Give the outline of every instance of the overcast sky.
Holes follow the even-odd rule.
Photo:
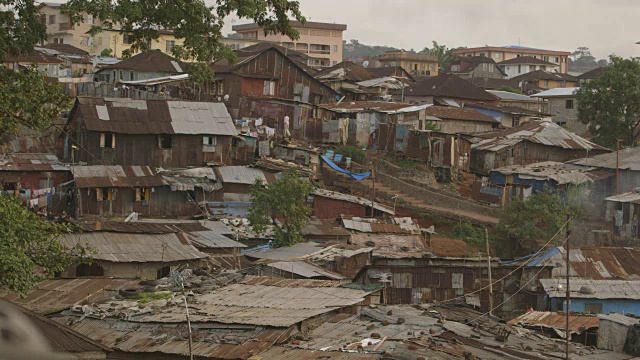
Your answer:
[[[400,48],[420,50],[435,40],[450,47],[464,46],[471,47],[489,45],[518,45],[555,50],[573,51],[580,46],[589,47],[596,58],[604,58],[613,53],[622,56],[640,56],[640,45],[634,45],[640,38],[640,0],[437,0],[299,0],[304,15],[312,21],[343,23],[348,26],[343,39],[356,39],[367,45],[387,45]],[[230,20],[225,28],[225,34],[230,32]],[[246,23],[237,19],[236,23]]]

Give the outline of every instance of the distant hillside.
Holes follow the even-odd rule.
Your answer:
[[[348,43],[345,39],[343,42],[343,59],[348,60],[358,60],[368,56],[375,56],[383,54],[388,51],[399,50],[399,49],[393,47],[385,46],[371,46],[359,43],[359,40],[350,40]]]

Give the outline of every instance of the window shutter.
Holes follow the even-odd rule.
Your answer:
[[[268,81],[264,81],[263,90],[263,95],[268,95],[269,93],[268,94],[269,88],[269,83]]]
[[[113,193],[112,189],[108,189],[110,190],[107,190],[107,199],[108,201],[112,201],[113,199]]]
[[[135,201],[137,202],[141,201],[141,193],[140,188],[135,188]]]
[[[105,133],[100,133],[100,147],[103,148],[105,147]]]
[[[209,140],[208,142],[209,137],[207,136],[203,136],[203,140],[202,144],[205,145],[209,145]]]
[[[150,188],[146,188],[148,189],[145,189],[145,192],[144,199],[148,201],[150,200],[150,195],[151,191]]]
[[[270,89],[269,95],[274,96],[275,96],[275,82],[271,81],[270,83],[269,81],[270,87],[269,91]]]
[[[112,142],[111,147],[114,148],[116,147],[116,136],[113,132],[112,135]]]
[[[104,201],[103,200],[103,190],[100,188],[96,188],[96,197],[98,202]]]

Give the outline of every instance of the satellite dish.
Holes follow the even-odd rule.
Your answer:
[[[224,98],[224,101],[228,101],[229,99],[229,95],[227,94],[225,94],[223,98]]]
[[[367,61],[365,60],[362,65],[363,67],[367,68],[369,65],[369,61]]]

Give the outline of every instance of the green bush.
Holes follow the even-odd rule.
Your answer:
[[[335,154],[342,154],[344,159],[344,157],[349,157],[355,162],[362,164],[363,161],[366,155],[364,151],[358,148],[351,146],[339,146],[334,149]]]
[[[468,244],[478,246],[483,246],[485,241],[485,230],[481,228],[474,226],[469,223],[463,223],[455,226],[453,232],[454,237],[458,239],[463,240]]]

